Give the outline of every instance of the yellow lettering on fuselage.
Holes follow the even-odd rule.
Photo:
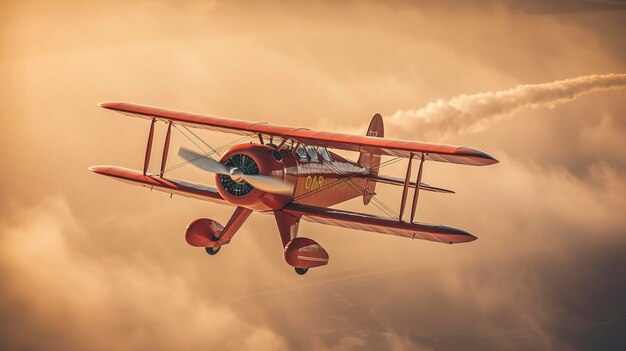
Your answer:
[[[323,186],[324,178],[323,176],[307,176],[306,180],[305,181],[305,189],[311,189],[311,190],[320,188]]]

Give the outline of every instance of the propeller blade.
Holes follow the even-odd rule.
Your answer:
[[[255,175],[245,174],[241,176],[246,181],[254,187],[258,189],[266,192],[285,195],[289,195],[293,194],[293,185],[283,180],[277,179],[273,177],[269,176],[261,175]]]
[[[188,161],[195,166],[206,171],[224,175],[230,175],[230,168],[224,165],[210,157],[196,152],[183,147],[179,149],[178,155],[184,159]]]
[[[240,177],[254,187],[262,191],[279,194],[290,195],[293,193],[293,185],[287,182],[270,176],[244,174],[239,168],[233,168],[233,174],[231,174],[231,169],[223,164],[215,160],[210,157],[183,147],[179,149],[178,155],[182,158],[188,161],[195,166],[206,171],[224,175],[228,175],[233,179],[233,177]]]

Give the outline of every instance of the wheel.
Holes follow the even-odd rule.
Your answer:
[[[212,256],[217,254],[220,251],[221,247],[221,246],[216,248],[210,247],[205,247],[205,251],[208,252],[206,253]]]
[[[303,275],[307,273],[309,269],[310,268],[294,268],[296,273],[300,275]]]

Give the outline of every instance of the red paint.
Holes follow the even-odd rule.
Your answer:
[[[377,154],[405,157],[409,157],[411,153],[426,153],[426,160],[479,166],[497,163],[498,161],[486,153],[471,148],[445,145],[441,145],[410,141],[380,138],[312,130],[307,128],[299,128],[218,117],[212,117],[198,114],[124,102],[105,102],[100,104],[101,107],[120,112],[131,116],[150,119],[157,118],[187,126],[242,135],[257,134],[265,134],[275,136],[292,138],[308,145],[321,146],[359,152],[364,151]]]
[[[232,238],[251,214],[252,210],[245,208],[241,207],[237,207],[226,225],[223,229],[221,233],[217,236],[219,239],[216,246],[220,246],[229,243]]]
[[[88,169],[95,173],[107,176],[120,181],[172,194],[176,194],[188,197],[196,198],[202,200],[216,202],[222,204],[229,204],[220,195],[218,191],[213,187],[199,184],[195,184],[185,181],[176,179],[155,177],[144,175],[139,171],[113,166],[93,166]]]
[[[412,204],[410,222],[412,223],[414,222],[419,194],[420,186],[415,186],[414,189],[413,201]],[[421,184],[422,174],[423,173],[424,155],[421,156],[421,157],[417,178],[415,184]]]
[[[154,126],[156,122],[156,119],[153,119],[151,123],[148,139],[147,144],[145,155],[143,171],[143,174],[146,175],[148,168],[150,160],[153,141],[154,131]]]
[[[392,235],[415,239],[419,239],[450,244],[455,243],[469,242],[477,239],[476,237],[462,230],[447,226],[418,223],[409,223],[367,214],[333,209],[305,206],[295,204],[291,204],[282,209],[286,212],[294,216],[298,216],[307,221],[372,232]]]
[[[377,176],[379,172],[379,167],[381,159],[381,155],[377,153],[370,153],[366,151],[362,151],[359,156],[357,163],[358,164],[369,170],[369,174],[372,176]],[[371,120],[367,130],[366,136],[371,137],[384,138],[384,126],[382,116],[376,113]],[[366,191],[363,195],[363,204],[366,205],[370,202],[375,192],[376,182],[368,180],[366,184]]]
[[[185,229],[185,239],[191,246],[216,248],[228,244],[254,210],[274,214],[284,249],[285,261],[295,268],[309,268],[326,265],[329,257],[325,249],[312,239],[297,236],[301,220],[347,228],[443,243],[460,243],[474,241],[476,237],[462,230],[446,226],[413,223],[419,189],[440,192],[452,192],[421,183],[424,160],[473,165],[488,165],[498,162],[494,158],[480,151],[469,148],[399,140],[383,139],[384,130],[382,119],[377,113],[372,120],[366,136],[359,136],[215,117],[123,102],[107,102],[99,106],[126,114],[151,120],[143,172],[112,166],[98,166],[89,168],[94,172],[125,182],[169,193],[236,206],[235,210],[225,226],[213,220],[205,218],[195,220]],[[163,177],[170,141],[172,123],[193,127],[244,135],[257,135],[261,144],[242,144],[231,147],[221,158],[222,164],[234,154],[244,154],[253,159],[259,169],[259,174],[277,178],[293,185],[293,193],[286,195],[267,193],[255,188],[245,195],[235,196],[225,191],[219,175],[215,175],[216,187]],[[409,223],[367,214],[327,208],[362,195],[365,205],[370,201],[377,182],[403,186],[400,220],[405,209],[408,188],[415,188]],[[156,176],[146,176],[153,139],[154,125],[157,120],[168,122],[168,126],[161,164],[161,172]],[[301,144],[360,152],[359,161],[353,162],[331,152],[326,159],[301,158],[294,150]],[[409,163],[404,180],[380,175],[377,168],[381,155],[408,157]],[[410,182],[412,155],[420,157],[420,168],[415,182]],[[269,137],[270,142],[275,138],[282,138],[279,147],[263,144],[263,137]],[[293,151],[286,148],[295,142]]]
[[[218,247],[217,239],[221,234],[224,229],[224,227],[216,221],[205,218],[201,218],[193,221],[188,225],[185,231],[185,239],[188,244],[195,247]]]
[[[168,124],[167,132],[166,133],[166,137],[163,150],[161,166],[160,170],[160,174],[161,178],[163,176],[167,160],[169,149],[171,135],[171,131],[172,123],[171,120]]]
[[[401,197],[399,216],[400,221],[402,221],[405,207],[408,188],[410,181],[411,170],[413,155],[411,154],[408,160],[407,170],[403,187],[403,191]]]
[[[287,243],[284,252],[285,261],[291,266],[297,268],[310,268],[322,266],[328,264],[329,256],[325,249],[323,247],[313,240],[308,238],[299,237],[294,239]]]
[[[274,214],[283,247],[285,247],[290,241],[298,236],[300,217],[298,216],[294,216],[286,212],[280,210],[276,210]]]
[[[229,193],[224,189],[220,180],[220,176],[216,174],[215,177],[216,186],[220,194],[225,200],[234,205],[256,210],[272,210],[281,208],[292,201],[293,196],[288,196],[266,193],[257,189],[253,189],[250,193],[242,196],[236,196]],[[243,154],[252,158],[256,163],[259,168],[259,174],[264,175],[269,175],[281,179],[285,179],[285,174],[282,161],[278,161],[272,156],[273,148],[267,145],[251,144],[239,144],[228,150],[222,157],[220,162],[225,163],[233,154]]]

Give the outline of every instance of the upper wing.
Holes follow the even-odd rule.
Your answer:
[[[459,243],[472,241],[478,238],[462,230],[446,226],[415,223],[402,222],[395,220],[371,215],[340,210],[305,206],[291,203],[281,210],[294,216],[301,217],[308,221],[348,228],[393,235],[416,239],[420,239],[444,243]]]
[[[426,160],[472,165],[489,165],[499,162],[495,159],[482,151],[464,147],[431,144],[418,142],[352,135],[348,134],[319,131],[303,128],[297,128],[285,126],[273,125],[263,122],[256,122],[215,117],[124,102],[105,102],[98,104],[104,108],[120,112],[127,115],[151,119],[160,119],[187,126],[243,135],[254,134],[261,134],[293,139],[309,145],[321,146],[359,152],[364,151],[379,154],[403,157],[420,156],[424,154]]]

